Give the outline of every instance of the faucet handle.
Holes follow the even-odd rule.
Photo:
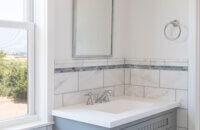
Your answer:
[[[92,98],[93,94],[94,93],[90,92],[87,94],[84,95],[89,97],[88,98],[88,99],[86,104],[89,105],[93,105],[93,96]]]
[[[111,97],[113,92],[112,90],[105,90],[104,94],[105,92],[105,94],[109,94]]]
[[[104,93],[105,97],[102,99],[106,102],[109,102],[110,100],[109,96],[112,96],[112,90],[105,90]]]

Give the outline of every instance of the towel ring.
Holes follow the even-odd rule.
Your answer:
[[[165,25],[164,32],[165,37],[169,40],[172,41],[174,41],[180,38],[182,32],[181,28],[180,23],[178,20],[174,20]],[[179,28],[179,32],[177,36],[173,38],[172,38],[168,36],[166,31],[169,25],[173,25],[173,27],[178,27]]]

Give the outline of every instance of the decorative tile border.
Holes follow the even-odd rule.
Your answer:
[[[95,66],[83,67],[79,67],[65,68],[57,68],[55,69],[55,73],[61,73],[72,72],[87,71],[99,70],[114,69],[123,68],[126,66],[124,65],[107,65],[103,66]]]
[[[182,71],[188,71],[188,66],[164,66],[150,65],[137,65],[129,64],[125,64],[125,68],[129,68],[140,69],[144,69],[159,70],[167,70]]]
[[[141,65],[127,64],[123,64],[121,65],[113,65],[97,66],[93,66],[83,67],[79,67],[63,68],[55,68],[55,73],[61,73],[74,72],[87,71],[102,70],[112,69],[127,68],[142,69],[160,70],[167,70],[182,71],[188,71],[188,66],[165,66],[149,65]]]

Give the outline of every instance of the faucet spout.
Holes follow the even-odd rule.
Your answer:
[[[112,96],[112,90],[105,90],[103,94],[99,97],[96,98],[95,103],[109,102],[110,100],[109,96]]]

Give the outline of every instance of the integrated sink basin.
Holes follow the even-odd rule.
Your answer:
[[[90,110],[103,112],[107,113],[118,114],[126,112],[135,110],[139,109],[143,109],[147,107],[150,107],[154,104],[150,102],[144,102],[133,100],[127,99],[123,99],[123,98],[121,99],[113,100],[110,102],[96,104],[92,105],[88,105],[82,108]]]
[[[52,115],[53,113],[53,116],[67,119],[90,124],[104,127],[108,128],[112,128],[121,125],[141,119],[156,114],[172,109],[179,107],[179,103],[172,101],[160,99],[139,98],[124,96],[122,97],[112,98],[110,102],[94,104],[94,105],[79,104],[68,106],[53,110]]]

